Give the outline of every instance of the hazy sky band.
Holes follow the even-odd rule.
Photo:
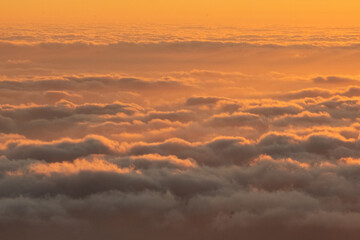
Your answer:
[[[0,21],[5,23],[22,22],[46,23],[103,22],[111,23],[118,22],[135,23],[139,24],[146,23],[158,23],[191,24],[195,23],[209,25],[237,25],[241,24],[250,25],[268,24],[285,25],[283,24],[313,26],[317,25],[336,26],[346,25],[351,26],[358,25],[360,4],[357,0],[347,0],[343,1],[337,0],[314,0],[291,1],[279,0],[230,0],[220,1],[216,0],[210,1],[201,0],[193,1],[188,0],[178,1],[157,0],[153,1],[142,0],[126,1],[109,0],[99,1],[93,0],[83,1],[55,0],[51,1],[37,0],[15,0],[11,1],[0,1]]]

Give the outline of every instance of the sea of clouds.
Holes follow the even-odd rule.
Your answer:
[[[13,39],[2,36],[0,62],[0,216],[1,239],[136,239],[330,239],[358,239],[360,232],[360,91],[359,71],[360,46],[353,44],[318,45],[328,35],[324,34],[304,44],[285,44],[273,35],[252,35],[246,37],[266,40],[275,39],[272,43],[235,42],[212,39],[155,41],[148,34],[145,42],[90,43],[75,35],[67,35],[71,40],[32,42],[22,35]],[[328,41],[341,42],[342,36],[328,36]],[[289,43],[294,36],[290,35],[284,40]],[[37,34],[32,37],[42,40]]]

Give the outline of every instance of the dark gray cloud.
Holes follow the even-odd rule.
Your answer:
[[[70,161],[75,159],[79,157],[83,157],[92,154],[109,154],[116,153],[112,142],[104,137],[95,136],[91,136],[81,140],[71,140],[67,139],[49,143],[45,142],[30,141],[18,140],[10,140],[3,149],[0,150],[0,154],[5,156],[10,159],[33,159],[44,160],[49,162],[62,161]]]
[[[260,115],[268,116],[268,117],[281,115],[290,114],[297,114],[301,112],[302,112],[303,109],[299,106],[293,105],[287,105],[283,106],[263,106],[253,107],[245,110],[247,112]]]
[[[112,236],[137,236],[132,232],[137,223],[144,225],[143,230],[154,236],[160,231],[164,239],[169,236],[166,229],[174,229],[190,237],[195,235],[212,239],[218,239],[225,234],[229,234],[230,239],[240,236],[259,237],[255,230],[271,228],[273,234],[279,234],[280,238],[284,239],[300,231],[307,236],[313,237],[314,231],[318,231],[319,236],[331,238],[335,235],[348,234],[349,239],[355,239],[359,226],[357,222],[359,215],[357,211],[359,165],[338,162],[332,165],[318,165],[312,166],[287,158],[273,158],[263,155],[253,160],[252,164],[242,167],[231,165],[220,167],[206,167],[196,166],[179,171],[167,165],[158,165],[148,168],[143,163],[151,164],[157,156],[162,162],[167,158],[154,155],[135,159],[135,162],[141,159],[137,168],[140,172],[119,173],[108,171],[82,171],[68,175],[60,172],[49,175],[28,171],[28,165],[21,161],[16,169],[22,169],[24,174],[4,175],[0,181],[1,207],[0,226],[11,225],[53,228],[48,234],[58,234],[59,229],[67,229],[70,235],[76,233],[79,227],[86,229],[87,233],[91,232],[92,224],[110,224],[123,223],[117,228],[110,228]],[[106,160],[125,166],[129,164],[129,159],[116,157],[112,160],[109,155]],[[209,151],[223,145],[224,141],[217,140],[208,144]],[[94,239],[102,232],[96,231],[95,237],[90,234],[81,234],[80,240],[84,237]],[[14,234],[11,228],[5,230],[6,234]],[[10,168],[14,168],[12,161],[6,161]],[[31,236],[37,236],[35,231],[30,231]]]
[[[224,98],[212,97],[192,97],[188,99],[187,98],[186,105],[191,106],[198,105],[202,105],[215,104],[219,101],[223,99]]]
[[[319,76],[319,77],[314,78],[311,80],[315,83],[322,84],[358,84],[359,82],[360,81],[350,78],[334,76],[330,76],[324,77]]]

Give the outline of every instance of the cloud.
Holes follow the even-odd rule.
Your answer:
[[[288,93],[286,93],[280,96],[281,99],[293,99],[312,98],[319,97],[328,98],[334,95],[334,93],[330,90],[318,88],[311,88],[307,89],[304,89],[296,91],[292,91]]]
[[[301,112],[302,112],[302,108],[300,106],[294,105],[286,105],[284,106],[262,106],[254,107],[247,109],[246,108],[246,112],[267,116],[275,116],[289,114],[297,114]]]
[[[356,176],[360,170],[359,165],[350,160],[314,166],[287,158],[272,158],[262,154],[247,166],[241,167],[232,165],[220,167],[189,167],[176,169],[158,165],[151,168],[141,167],[141,174],[133,171],[120,171],[114,162],[120,164],[124,160],[107,158],[99,161],[77,160],[72,163],[33,163],[21,175],[9,174],[0,181],[0,191],[2,204],[0,222],[21,226],[31,224],[34,229],[38,226],[54,228],[49,234],[59,234],[55,229],[63,228],[73,234],[80,225],[91,232],[91,223],[98,224],[103,221],[107,224],[123,223],[117,228],[109,228],[111,235],[123,234],[133,236],[132,232],[136,222],[140,221],[151,236],[155,233],[154,227],[167,237],[166,229],[170,228],[190,236],[197,234],[213,239],[217,239],[230,231],[234,235],[254,236],[255,232],[250,233],[245,229],[267,229],[284,234],[284,239],[298,230],[303,231],[312,236],[315,227],[324,230],[331,235],[335,232],[350,233],[358,229],[356,212],[349,213],[349,209],[356,207],[358,193]],[[139,157],[152,162],[162,161],[167,158],[159,155],[146,155]],[[215,235],[206,233],[216,228]],[[4,231],[8,234],[12,232],[11,228]],[[16,184],[16,190],[8,190]],[[319,229],[323,236],[329,236]],[[283,233],[284,228],[290,232]],[[85,235],[91,239],[95,236]],[[193,224],[199,224],[193,229]]]
[[[94,154],[116,154],[116,143],[113,142],[103,137],[97,136],[90,136],[80,140],[65,139],[48,143],[44,142],[27,140],[19,139],[21,140],[9,140],[0,151],[1,154],[11,159],[33,159],[44,160],[49,162],[64,161],[72,161],[79,157]]]
[[[345,47],[340,47],[332,44],[325,46],[311,42],[287,42],[283,44],[276,42],[267,43],[268,39],[254,43],[250,38],[238,43],[236,36],[234,41],[222,41],[218,39],[212,39],[200,40],[196,39],[164,41],[146,41],[140,39],[136,42],[125,41],[93,43],[86,41],[55,42],[51,41],[25,43],[0,41],[0,49],[3,53],[0,59],[0,74],[12,78],[37,75],[41,76],[84,73],[92,72],[103,73],[119,72],[131,75],[137,75],[145,73],[166,72],[191,72],[192,77],[229,78],[229,74],[217,74],[228,71],[235,73],[235,79],[255,73],[278,72],[313,75],[318,72],[331,76],[331,73],[342,73],[346,67],[359,60],[357,53],[359,49],[356,44],[351,44]],[[25,59],[30,62],[25,65],[9,68],[8,59]],[[348,68],[348,75],[356,74],[356,70]],[[130,83],[136,85],[138,81],[126,80],[124,84]],[[202,69],[198,74],[195,69]],[[113,37],[119,40],[119,35]],[[267,88],[261,83],[263,89]],[[76,51],[76,58],[73,57]]]
[[[303,36],[276,34],[270,36],[262,34],[217,36],[201,35],[196,28],[190,38],[182,39],[177,35],[158,36],[156,28],[145,34],[135,28],[123,36],[118,32],[112,34],[113,40],[87,29],[97,36],[59,33],[55,36],[48,32],[28,38],[24,35],[5,34],[8,42],[0,42],[0,125],[0,230],[2,239],[16,240],[25,238],[62,240],[67,239],[151,239],[280,239],[358,239],[360,226],[359,195],[360,157],[359,130],[360,92],[354,63],[358,62],[359,45],[338,46],[337,38],[330,36],[328,44],[318,44],[322,38],[315,34]],[[131,37],[140,41],[121,41]]]
[[[187,98],[186,105],[190,106],[199,105],[216,104],[218,101],[222,100],[222,98],[214,97],[193,97],[188,99]]]
[[[183,83],[171,80],[162,80],[152,81],[135,78],[111,76],[105,76],[93,76],[83,77],[73,76],[43,80],[45,79],[22,81],[1,81],[0,85],[2,89],[16,90],[41,91],[47,90],[50,91],[69,91],[92,90],[106,89],[108,91],[115,91],[121,89],[141,91],[152,91],[164,89],[171,89],[186,88]]]
[[[316,113],[306,112],[306,111],[295,115],[285,116],[276,119],[273,123],[274,125],[281,126],[285,126],[290,125],[299,127],[300,126],[309,125],[307,126],[326,125],[332,125],[337,122],[333,120],[328,113],[320,112],[321,113]]]
[[[356,84],[360,82],[354,79],[344,77],[332,76],[323,77],[319,76],[319,77],[314,78],[311,80],[315,83],[320,84]]]
[[[119,228],[109,228],[111,236],[125,235],[133,236],[133,229],[139,221],[146,226],[144,231],[156,236],[155,227],[164,239],[169,236],[166,230],[170,228],[188,235],[218,239],[225,233],[254,237],[258,231],[248,229],[267,229],[284,234],[284,239],[299,230],[313,236],[314,226],[325,237],[324,230],[331,235],[333,231],[349,234],[357,229],[358,212],[349,213],[349,209],[356,208],[358,192],[357,176],[360,172],[358,140],[348,140],[339,136],[312,134],[305,137],[275,133],[267,133],[256,142],[242,138],[219,137],[207,142],[190,143],[178,138],[159,143],[120,143],[96,136],[90,136],[84,139],[74,140],[67,139],[51,142],[29,140],[18,135],[3,135],[0,165],[1,226],[31,226],[30,236],[37,236],[36,228],[43,227],[50,229],[48,236],[62,236],[58,229],[66,229],[70,235],[75,234],[80,226],[90,232],[94,224],[103,229],[102,224],[122,223]],[[96,231],[94,236],[86,234],[82,235],[94,240],[103,233]],[[3,229],[9,236],[14,234],[13,228]],[[206,234],[214,229],[216,234]]]
[[[247,126],[252,127],[255,129],[262,131],[267,129],[267,125],[265,121],[261,119],[258,115],[247,113],[234,113],[236,114],[228,115],[216,115],[209,119],[208,124],[214,127],[238,127]]]

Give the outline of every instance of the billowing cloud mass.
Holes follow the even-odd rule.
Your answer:
[[[333,36],[326,41],[317,35],[304,35],[304,40],[290,34],[281,38],[270,35],[226,35],[229,39],[220,39],[206,35],[209,30],[197,29],[205,34],[203,39],[179,38],[175,33],[162,42],[163,36],[144,32],[142,38],[132,34],[126,43],[122,38],[116,44],[100,34],[99,38],[69,35],[70,41],[41,33],[33,33],[32,40],[22,36],[12,39],[3,32],[1,36],[0,79],[0,238],[6,240],[34,239],[45,240],[77,239],[81,240],[116,239],[251,239],[296,239],[339,239],[356,240],[360,234],[360,91],[358,69],[359,47],[351,42],[336,43],[346,36]]]

